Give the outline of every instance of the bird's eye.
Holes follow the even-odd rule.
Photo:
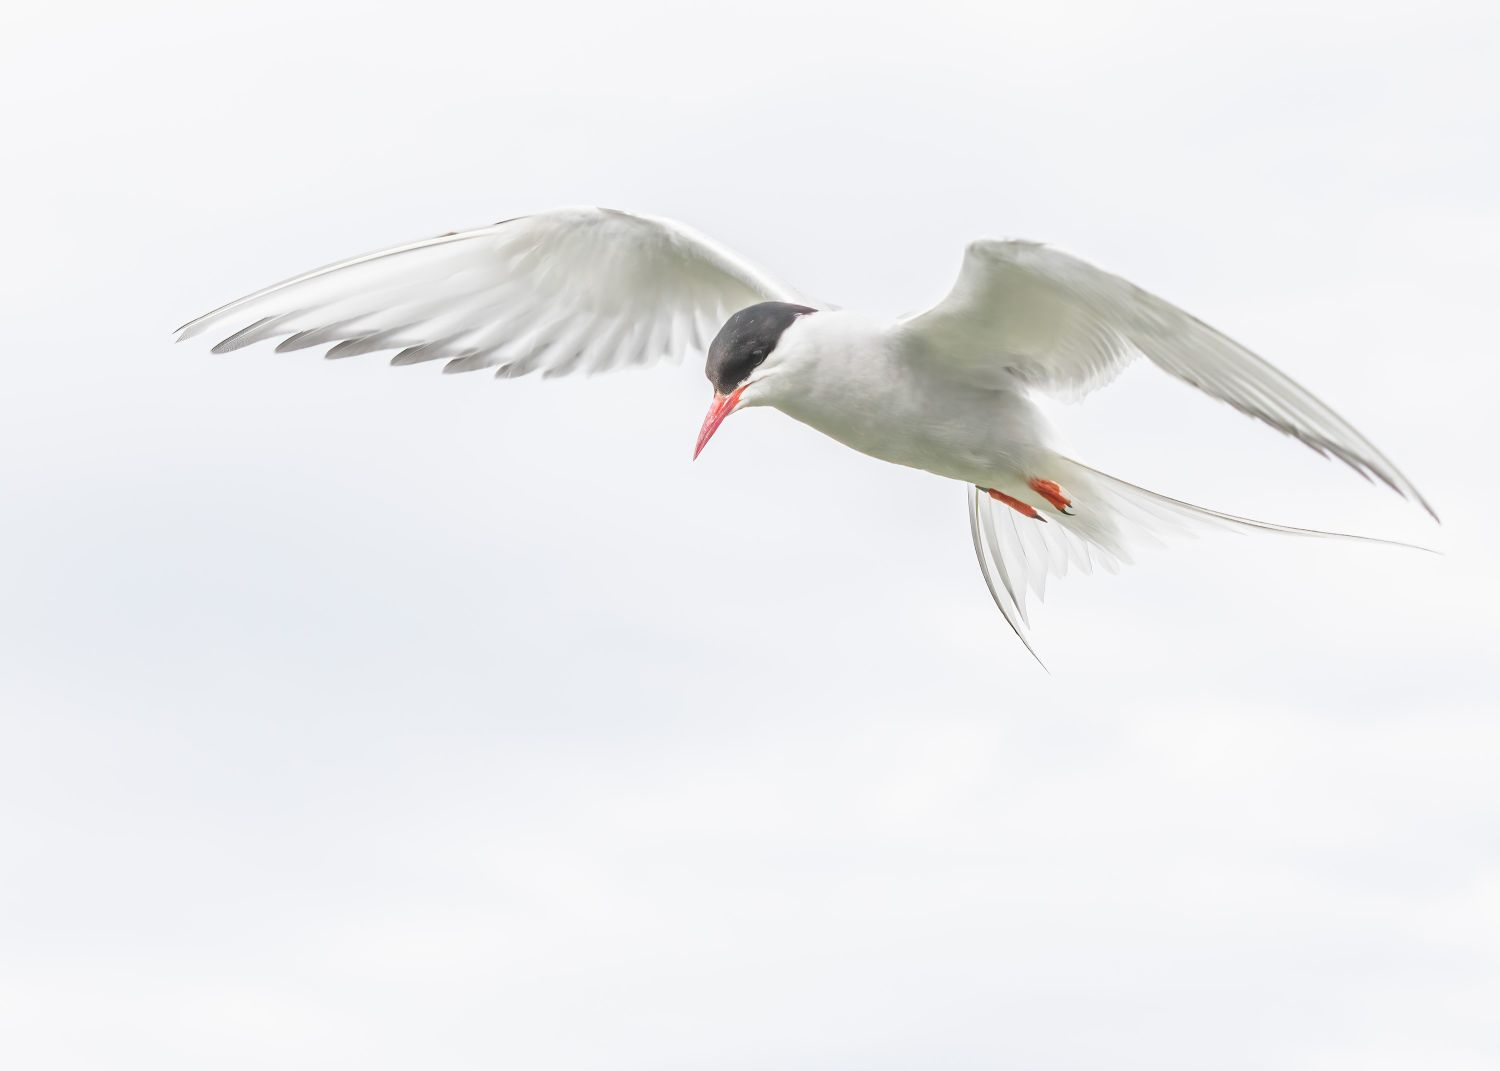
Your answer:
[[[751,352],[751,356],[756,359],[763,359],[766,355],[765,349],[761,348],[757,348]]]

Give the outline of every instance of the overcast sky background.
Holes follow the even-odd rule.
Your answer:
[[[7,4],[0,16],[4,225],[0,433],[0,1061],[10,1068],[903,1069],[1474,1071],[1500,1066],[1500,692],[1496,685],[1496,293],[1500,275],[1500,17],[1494,4],[667,4]],[[1040,672],[990,604],[972,557],[959,487],[860,457],[767,409],[733,418],[696,465],[688,457],[710,391],[698,367],[543,384],[251,350],[219,358],[170,329],[229,298],[345,255],[566,203],[597,203],[682,218],[828,301],[898,315],[945,293],[973,236],[1046,239],[1159,292],[1247,343],[1324,397],[1388,452],[1436,504],[1444,524],[1145,367],[1063,418],[1085,461],[1164,492],[1254,517],[1425,541],[1446,554],[1215,536],[1154,555],[1124,574],[1058,583],[1039,617]]]

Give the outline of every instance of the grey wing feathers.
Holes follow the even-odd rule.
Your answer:
[[[1335,457],[1366,477],[1376,479],[1433,513],[1432,507],[1386,456],[1328,406],[1254,353],[1168,302],[1075,257],[1030,241],[980,241],[970,245],[953,291],[935,307],[905,322],[904,329],[933,362],[958,376],[986,386],[1020,384],[1065,397],[1078,397],[1103,385],[1139,354],[1161,369],[1250,416],[1300,440],[1320,454]]]
[[[495,368],[501,375],[561,375],[643,365],[704,349],[720,322],[734,310],[762,300],[792,299],[792,292],[741,259],[678,223],[588,206],[555,210],[474,230],[452,233],[332,264],[240,298],[183,326],[179,338],[187,339],[213,329],[227,332],[213,350],[220,353],[276,338],[278,351],[329,346],[327,356],[337,358],[394,350],[393,365],[446,361],[445,372]]]

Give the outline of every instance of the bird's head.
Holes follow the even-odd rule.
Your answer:
[[[810,307],[783,302],[767,301],[741,309],[727,320],[710,345],[706,365],[706,375],[714,389],[714,396],[698,437],[694,453],[695,460],[725,418],[738,409],[764,404],[771,400],[775,377],[787,364],[795,349],[795,339],[788,339],[788,330],[802,318],[816,311]]]

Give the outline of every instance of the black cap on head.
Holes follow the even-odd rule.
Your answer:
[[[707,355],[706,374],[717,393],[727,395],[744,382],[776,346],[784,331],[799,317],[817,311],[809,307],[783,302],[769,301],[750,306],[735,313],[727,320],[712,342]]]

